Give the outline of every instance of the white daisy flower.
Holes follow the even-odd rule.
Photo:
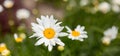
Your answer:
[[[115,39],[118,33],[118,28],[114,26],[111,27],[113,28],[110,28],[105,31],[104,32],[104,36],[108,37],[112,40]]]
[[[25,9],[19,9],[18,11],[17,9],[16,16],[18,19],[25,19],[29,18],[30,14],[29,10]]]
[[[14,33],[14,38],[17,43],[23,42],[23,41],[26,37],[27,36],[23,33],[19,34],[19,37],[18,34]]]
[[[2,50],[1,55],[4,56],[9,56],[10,55],[10,51],[7,49],[3,51]]]
[[[3,5],[0,5],[0,13],[5,9],[1,6]]]
[[[7,50],[6,44],[4,43],[0,43],[0,53],[3,52],[6,48]]]
[[[81,0],[80,2],[80,6],[86,6],[89,2],[89,0]]]
[[[119,5],[120,5],[120,0],[111,0],[112,4]]]
[[[41,16],[41,19],[37,18],[37,20],[38,24],[34,23],[32,23],[32,28],[35,33],[29,38],[33,37],[37,37],[37,39],[40,39],[35,43],[35,47],[36,46],[40,45],[44,43],[46,47],[47,46],[48,46],[48,50],[51,51],[54,45],[55,46],[57,44],[62,46],[66,45],[57,37],[61,36],[59,37],[65,36],[68,34],[60,31],[62,31],[64,27],[63,27],[59,25],[63,22],[56,22],[58,21],[54,19],[53,16],[48,17],[50,16]]]
[[[120,12],[120,8],[119,5],[113,5],[112,8],[113,12],[117,12],[116,13]]]
[[[83,41],[83,38],[87,38],[88,36],[87,37],[87,32],[83,30],[86,28],[83,26],[78,25],[73,31],[68,27],[66,25],[66,29],[69,31],[67,31],[69,34],[68,38],[72,39],[73,40],[78,40]]]
[[[12,8],[14,4],[15,3],[11,0],[5,0],[3,4],[5,8]]]
[[[104,12],[102,13],[106,13],[110,11],[110,4],[106,2],[101,2],[103,3],[100,3],[98,7],[99,11]]]
[[[104,32],[104,36],[102,40],[103,44],[107,44],[107,45],[112,41],[110,40],[114,40],[116,37],[118,33],[118,28],[114,26],[111,27],[113,28],[110,28],[105,31]]]

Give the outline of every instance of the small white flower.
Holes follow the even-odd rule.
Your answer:
[[[111,27],[113,28],[110,28],[105,31],[104,32],[104,36],[108,37],[112,40],[115,39],[118,33],[118,28],[114,26]]]
[[[113,5],[112,8],[113,12],[117,12],[116,13],[120,12],[120,7],[117,5]]]
[[[19,43],[19,42],[23,42],[23,41],[26,37],[27,36],[23,33],[19,34],[19,37],[18,34],[15,33],[14,36],[15,41]]]
[[[110,4],[106,2],[101,2],[103,3],[100,3],[98,7],[99,11],[104,12],[102,13],[106,13],[110,11]]]
[[[111,2],[115,5],[120,5],[120,0],[112,0]]]
[[[80,2],[80,6],[85,6],[90,2],[87,0],[81,0]]]
[[[4,43],[0,43],[0,53],[3,52],[6,48],[7,50],[6,44]]]
[[[1,6],[3,5],[0,5],[0,13],[5,9]]]
[[[69,34],[68,38],[72,39],[73,40],[78,40],[83,41],[83,38],[87,38],[88,36],[87,37],[87,32],[83,30],[86,28],[83,26],[78,25],[73,31],[68,27],[66,25],[66,29],[69,31],[67,31]]]
[[[114,26],[111,27],[113,28],[110,28],[105,31],[104,32],[104,36],[102,40],[102,41],[104,44],[108,43],[108,45],[111,41],[112,39],[113,41],[116,37],[118,33],[118,28]]]
[[[32,28],[35,33],[29,38],[33,37],[37,37],[37,39],[39,39],[35,44],[36,46],[39,45],[43,44],[44,42],[45,46],[48,46],[48,50],[51,51],[54,45],[55,46],[57,44],[63,46],[65,45],[58,37],[66,36],[68,34],[60,31],[62,31],[64,27],[62,27],[59,25],[63,22],[56,22],[58,21],[54,19],[53,16],[48,17],[50,16],[41,16],[41,19],[37,18],[36,21],[37,19],[38,24],[34,23],[32,23]]]
[[[25,19],[29,18],[30,14],[30,12],[26,9],[19,9],[18,11],[17,9],[16,16],[18,19]]]
[[[14,4],[15,3],[11,0],[5,0],[3,4],[5,8],[12,8]]]
[[[1,52],[1,54],[2,56],[6,56],[10,55],[10,51],[7,49]]]

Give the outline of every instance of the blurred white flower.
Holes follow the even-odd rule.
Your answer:
[[[0,46],[0,52],[3,52],[6,48],[7,50],[6,44],[5,43],[1,43]]]
[[[17,9],[16,16],[18,19],[25,19],[29,18],[30,14],[29,10],[25,9],[19,9],[18,11]]]
[[[110,8],[110,4],[106,2],[101,2],[103,3],[100,3],[98,7],[99,11],[104,12],[102,13],[106,13],[109,12],[111,7]]]
[[[119,5],[113,5],[112,8],[113,12],[117,12],[116,13],[120,12],[120,8]]]
[[[80,2],[80,6],[85,6],[90,2],[87,0],[81,0]]]
[[[23,42],[23,41],[26,37],[27,36],[23,33],[20,33],[18,37],[18,34],[14,33],[14,38],[17,43],[22,42]]]
[[[120,0],[111,0],[111,2],[115,5],[120,5]]]
[[[113,28],[110,28],[105,31],[104,32],[104,36],[102,40],[103,44],[109,45],[111,41],[115,39],[118,33],[118,28],[114,26],[111,27]]]
[[[61,36],[59,37],[65,36],[68,34],[60,31],[62,31],[64,27],[63,27],[59,25],[63,22],[56,22],[58,21],[54,19],[53,16],[48,17],[50,16],[41,16],[41,19],[37,18],[36,21],[37,19],[38,24],[34,23],[32,23],[32,28],[35,33],[29,38],[33,37],[37,37],[37,39],[39,39],[35,44],[36,46],[39,45],[43,44],[44,42],[45,46],[48,46],[48,50],[51,51],[54,45],[55,46],[57,44],[62,46],[66,45],[57,37]]]
[[[68,27],[66,25],[66,29],[69,31],[67,31],[69,34],[68,38],[72,39],[73,40],[78,40],[83,41],[83,38],[87,38],[88,36],[87,37],[87,32],[83,30],[86,28],[83,26],[78,25],[73,31]]]
[[[1,6],[3,5],[0,5],[0,13],[5,9]]]
[[[10,51],[7,49],[1,52],[1,54],[2,56],[6,56],[10,55]]]
[[[12,8],[14,4],[15,3],[11,0],[5,0],[3,4],[5,8]]]

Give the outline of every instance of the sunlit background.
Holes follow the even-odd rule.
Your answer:
[[[120,54],[120,35],[119,31],[120,25],[120,0],[0,0],[0,56],[119,56]],[[36,22],[36,18],[40,18],[42,14],[43,17],[44,16],[48,15],[49,16],[53,15],[55,19],[62,22],[62,26],[67,26],[71,28],[71,29],[75,29],[77,25],[85,26],[85,31],[87,31],[88,38],[85,38],[84,41],[81,41],[68,39],[68,36],[60,38],[65,44],[65,46],[62,46],[56,45],[50,53],[47,48],[47,47],[43,45],[37,46],[33,45],[36,43],[37,39],[33,38],[29,38],[33,33],[31,24],[32,22]],[[67,30],[65,29],[62,31],[66,32]],[[16,39],[14,35],[16,35],[17,39]],[[107,31],[110,33],[105,33]]]

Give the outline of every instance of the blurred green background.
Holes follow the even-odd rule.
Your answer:
[[[106,29],[110,28],[113,26],[120,28],[120,13],[119,11],[120,9],[116,8],[117,12],[115,10],[114,11],[112,6],[114,5],[118,5],[118,8],[120,5],[119,6],[120,1],[118,4],[112,3],[113,0],[84,0],[81,2],[82,0],[10,0],[14,2],[14,5],[10,8],[5,8],[3,4],[5,0],[1,0],[0,3],[0,5],[2,5],[4,9],[1,13],[0,11],[0,43],[5,43],[10,51],[11,52],[11,56],[119,56],[120,54],[120,34],[118,30],[118,33],[117,38],[112,41],[111,42],[109,45],[104,45],[101,40],[103,37],[104,36],[103,33]],[[84,41],[82,42],[75,40],[71,40],[66,37],[60,38],[65,44],[64,49],[63,51],[60,51],[56,48],[59,46],[55,46],[51,52],[48,51],[47,46],[46,48],[43,44],[39,46],[34,46],[34,45],[37,40],[34,38],[29,38],[33,33],[31,30],[31,22],[36,22],[35,20],[36,18],[41,16],[42,15],[54,15],[55,19],[59,19],[58,20],[63,22],[62,25],[65,26],[67,25],[68,26],[73,29],[76,28],[77,25],[80,25],[85,26],[85,29],[88,33],[88,38],[84,39]],[[27,9],[30,13],[29,17],[25,19],[19,19],[16,15],[17,10],[22,9],[20,8],[24,8]],[[19,34],[22,33],[26,34],[26,38],[20,43],[15,42],[14,36],[14,32],[15,33]],[[101,11],[101,9],[99,7],[102,2],[106,2],[110,5],[109,6],[106,10],[106,6],[104,9],[105,4],[103,7],[103,11]],[[65,31],[66,31],[66,29],[62,30]],[[95,10],[93,9],[94,7],[95,9]],[[120,0],[116,0],[118,1]],[[106,11],[108,12],[105,12]]]

